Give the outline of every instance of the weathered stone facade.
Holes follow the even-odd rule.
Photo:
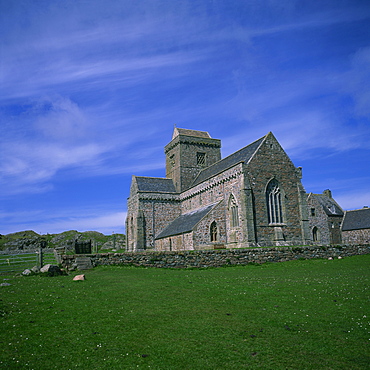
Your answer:
[[[312,241],[315,244],[322,244],[326,245],[331,244],[342,244],[341,225],[344,213],[342,209],[333,198],[330,190],[326,190],[321,194],[317,194],[309,193],[307,198],[309,217],[309,225]]]
[[[133,177],[128,202],[128,213],[126,223],[127,246],[128,252],[148,249],[166,251],[229,248],[242,248],[254,246],[305,245],[312,243],[307,202],[307,195],[301,183],[301,168],[296,168],[271,132],[270,133],[222,160],[220,153],[221,141],[211,138],[207,132],[188,130],[175,128],[171,142],[165,147],[166,159],[166,178]]]

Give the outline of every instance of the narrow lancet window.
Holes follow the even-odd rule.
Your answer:
[[[315,226],[312,230],[312,237],[314,242],[315,242],[319,241],[319,237],[318,228]]]
[[[229,201],[229,210],[230,224],[232,228],[234,227],[238,227],[239,225],[238,207],[235,199],[233,195],[231,195]]]

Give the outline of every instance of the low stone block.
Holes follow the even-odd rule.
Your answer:
[[[58,266],[50,264],[48,264],[44,266],[40,269],[41,274],[42,273],[49,273],[51,275],[61,275],[62,273],[62,272]]]
[[[85,277],[85,275],[83,274],[79,275],[76,275],[73,279],[73,281],[82,281],[86,280]]]

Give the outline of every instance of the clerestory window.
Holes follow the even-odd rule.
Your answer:
[[[283,223],[282,200],[282,196],[280,187],[277,180],[273,178],[268,185],[266,191],[266,198],[268,214],[268,220],[269,224],[279,224]]]

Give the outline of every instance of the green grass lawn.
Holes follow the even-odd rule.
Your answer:
[[[129,267],[101,267],[85,272],[87,280],[80,282],[72,281],[72,275],[48,278],[39,276],[21,277],[8,276],[11,286],[1,286],[0,309],[1,329],[0,368],[17,369],[204,369],[370,369],[370,254],[335,260],[308,260],[269,264],[195,270],[179,270]]]

